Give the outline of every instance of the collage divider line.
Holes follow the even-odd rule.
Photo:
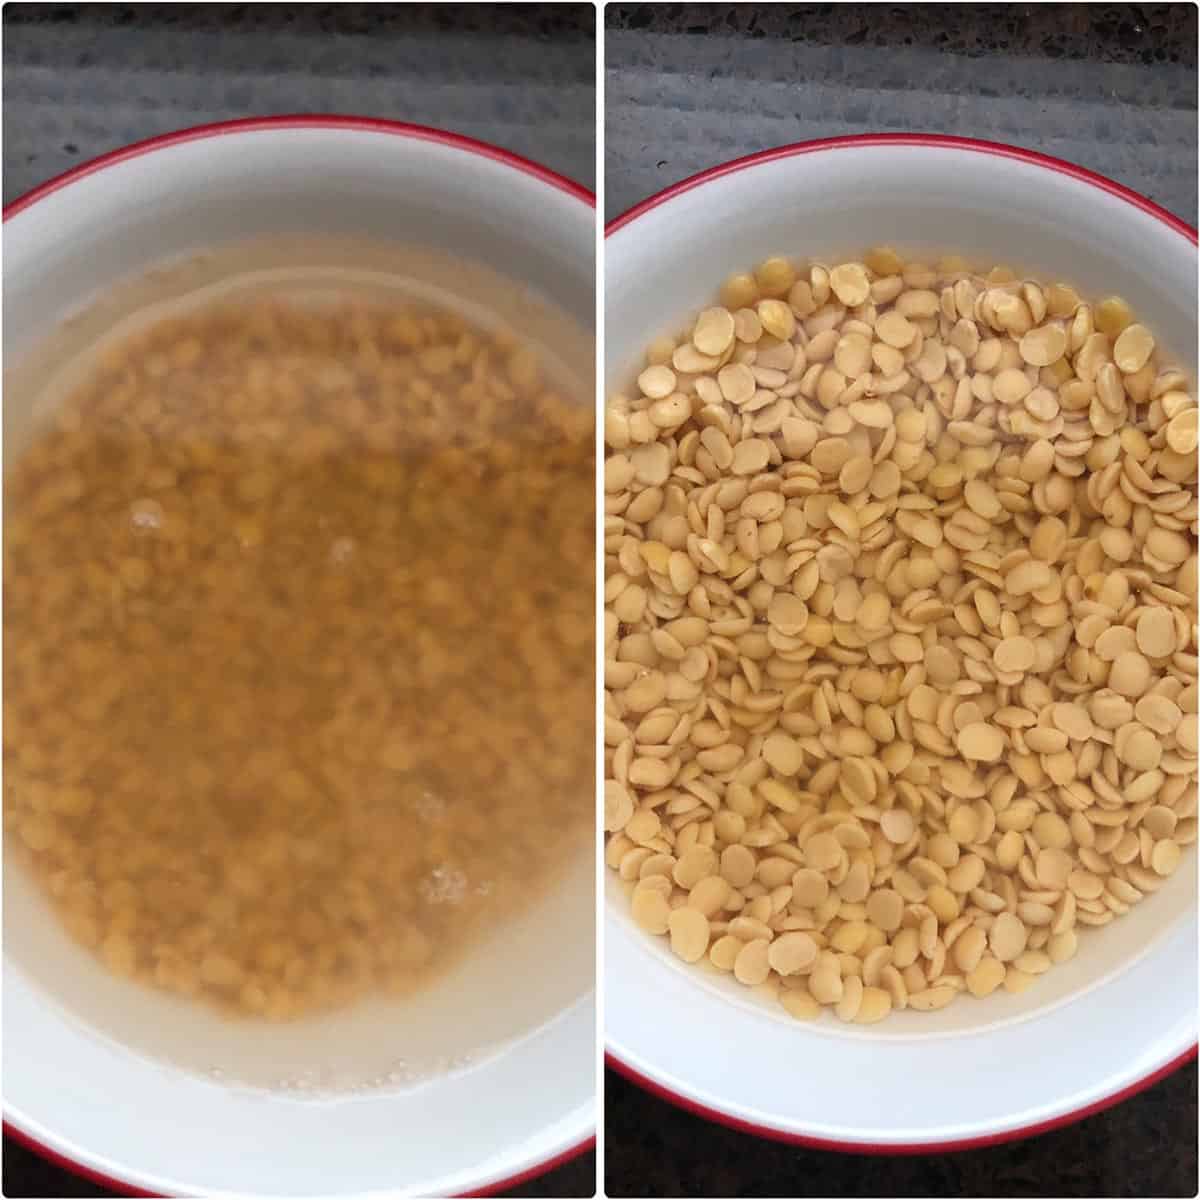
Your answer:
[[[596,971],[595,978],[596,1045],[595,1074],[596,1115],[596,1197],[605,1196],[605,1108],[604,1038],[605,1022],[604,933],[603,785],[604,769],[603,708],[603,585],[604,551],[603,431],[605,338],[604,313],[605,142],[604,135],[605,32],[604,17],[605,0],[594,2],[595,26],[595,240],[595,492],[596,502],[595,525],[595,759],[595,922]]]

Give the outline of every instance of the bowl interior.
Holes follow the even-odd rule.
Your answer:
[[[111,976],[70,943],[23,872],[5,874],[5,1113],[17,1126],[72,1158],[155,1191],[288,1193],[462,1192],[535,1166],[586,1138],[594,1120],[594,868],[585,842],[548,895],[466,955],[457,967],[405,1005],[364,1003],[346,1012],[270,1028],[227,1022]],[[219,272],[224,246],[271,244],[280,261],[346,261],[347,245],[373,247],[375,270],[396,267],[378,253],[386,244],[415,278],[437,279],[439,289],[501,315],[551,346],[576,377],[582,403],[591,403],[594,232],[593,209],[576,196],[494,159],[440,143],[373,131],[315,126],[248,130],[158,148],[83,177],[11,217],[5,226],[6,373],[24,383],[55,366],[37,349],[48,331],[66,322],[64,337],[78,348],[137,304],[142,286],[181,294]],[[6,456],[18,450],[34,424],[33,387],[12,387],[5,403]]]
[[[605,372],[609,387],[622,384],[653,335],[685,326],[689,315],[710,304],[722,279],[777,254],[823,262],[860,253],[872,245],[891,244],[915,258],[955,252],[981,264],[1003,263],[1034,278],[1071,281],[1086,298],[1121,294],[1169,351],[1194,371],[1196,299],[1195,245],[1156,218],[1093,185],[1023,160],[952,148],[881,145],[821,150],[767,161],[705,181],[642,213],[605,240]]]
[[[858,255],[874,244],[891,244],[914,260],[955,252],[984,267],[1002,263],[1039,280],[1071,282],[1086,298],[1122,295],[1176,361],[1196,377],[1196,246],[1164,222],[1095,186],[1027,161],[952,148],[927,146],[859,146],[796,154],[718,176],[645,211],[607,236],[605,248],[606,310],[605,371],[608,392],[627,388],[652,337],[683,330],[698,310],[712,303],[722,279],[774,255],[825,262]],[[717,973],[683,967],[660,939],[649,939],[634,927],[623,887],[610,875],[607,891],[608,938],[642,942],[648,971],[638,979],[609,979],[612,987],[644,989],[657,971],[686,971],[699,988],[738,1007],[774,1017],[800,1037],[878,1041],[942,1039],[1041,1017],[1126,970],[1190,920],[1196,893],[1196,854],[1193,850],[1162,889],[1101,930],[1086,932],[1075,960],[1055,968],[1020,997],[1001,993],[931,1013],[900,1012],[877,1026],[853,1028],[827,1017],[800,1027],[769,998]]]

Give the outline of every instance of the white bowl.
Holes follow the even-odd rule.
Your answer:
[[[932,1015],[905,1011],[865,1030],[829,1018],[802,1024],[725,976],[686,967],[633,925],[622,887],[607,887],[605,928],[605,1027],[610,1064],[659,1094],[713,1118],[767,1136],[844,1149],[893,1153],[977,1145],[1027,1135],[1086,1115],[1150,1083],[1196,1053],[1196,856],[1193,850],[1167,885],[1095,936],[1085,936],[1076,959],[1056,968],[1023,995],[960,1002]],[[1197,236],[1186,224],[1121,186],[1066,163],[1012,147],[934,136],[868,135],[785,146],[714,168],[654,196],[608,225],[605,249],[605,374],[612,388],[624,385],[652,336],[672,331],[713,297],[723,277],[778,254],[827,260],[885,242],[914,253],[951,252],[1073,282],[1085,295],[1121,294],[1180,361],[1195,369]]]
[[[233,1062],[261,1042],[289,1069],[307,1061],[303,1052],[353,1036],[360,1050],[376,1046],[385,1076],[399,1047],[439,1036],[438,1011],[473,996],[468,1017],[485,1025],[503,997],[474,982],[487,976],[474,959],[405,1008],[382,1015],[369,1009],[272,1030],[229,1024],[214,1034],[212,1019],[198,1012],[167,1012],[171,1001],[115,979],[68,943],[21,872],[6,875],[3,1057],[6,1128],[50,1157],[121,1188],[160,1194],[319,1196],[441,1194],[496,1190],[555,1165],[592,1144],[595,1126],[594,867],[586,852],[548,902],[493,939],[476,957],[571,942],[560,956],[575,961],[573,981],[546,988],[513,971],[514,985],[542,998],[544,1023],[473,1062],[412,1085],[371,1087],[340,1095],[237,1087],[154,1054],[172,1021],[192,1021],[191,1066]],[[316,234],[404,240],[480,262],[542,295],[590,331],[594,313],[594,202],[591,194],[545,169],[490,146],[431,129],[352,118],[303,117],[244,121],[183,131],[118,151],[48,183],[5,211],[5,352],[13,361],[86,299],[155,264],[256,235]],[[23,430],[30,418],[6,396],[5,433]],[[44,987],[50,973],[69,986]]]

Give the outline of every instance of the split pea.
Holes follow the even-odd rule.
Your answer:
[[[1121,298],[1088,305],[1069,284],[1019,280],[1003,267],[975,276],[961,259],[911,264],[885,247],[829,266],[773,259],[726,281],[717,305],[697,317],[687,345],[647,354],[650,378],[614,398],[606,470],[606,779],[607,861],[634,885],[635,918],[669,933],[673,952],[774,990],[786,1012],[804,1021],[831,1007],[840,1019],[868,1025],[903,1007],[928,1014],[966,996],[1021,995],[1145,894],[1166,886],[1195,838],[1197,405],[1188,383]]]
[[[5,619],[15,652],[4,655],[5,823],[14,871],[26,870],[82,951],[121,976],[257,1021],[324,1015],[370,996],[415,991],[554,888],[564,866],[586,851],[593,822],[594,416],[564,364],[551,372],[515,320],[561,329],[561,321],[528,299],[484,324],[390,286],[382,260],[371,284],[314,280],[274,292],[229,276],[218,300],[190,299],[128,333],[120,325],[81,358],[52,419],[34,423],[5,473]],[[621,660],[623,698],[654,690],[636,677],[658,675],[660,696],[644,714],[614,701],[607,730],[631,717],[647,741],[621,734],[621,768],[605,776],[606,860],[635,871],[671,849],[660,836],[636,847],[624,828],[649,835],[641,781],[692,758],[672,737],[683,716],[670,706],[691,683],[648,636]],[[672,348],[648,367],[609,426],[624,451],[605,465],[605,497],[631,521],[679,518],[668,481],[675,464],[664,438],[691,419],[692,399],[669,366]],[[699,616],[685,607],[665,614],[659,602],[660,560],[628,546],[620,609],[632,623]],[[474,292],[478,272],[455,267],[455,280]]]

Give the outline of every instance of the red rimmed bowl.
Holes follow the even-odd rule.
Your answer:
[[[1190,847],[1185,862],[1163,887],[1103,930],[1083,938],[1077,958],[1056,968],[1025,993],[956,1003],[936,1013],[898,1012],[876,1027],[845,1026],[830,1016],[804,1024],[729,978],[687,967],[633,925],[627,895],[614,880],[607,890],[605,918],[606,1042],[610,1064],[655,1092],[708,1117],[767,1136],[844,1150],[889,1153],[959,1148],[1023,1136],[1079,1118],[1140,1089],[1196,1054],[1196,854]],[[1068,279],[1086,296],[1123,295],[1171,354],[1195,373],[1197,234],[1182,221],[1119,185],[1073,165],[1013,147],[939,136],[866,135],[796,144],[717,166],[645,201],[608,225],[605,249],[605,371],[609,392],[626,387],[648,342],[710,303],[724,277],[778,254],[829,262],[886,242],[913,254],[959,253],[981,263],[1003,263],[1041,279]]]
[[[586,851],[555,892],[510,935],[538,946],[569,931],[568,973],[535,984],[555,996],[549,1016],[519,1038],[414,1084],[388,1078],[399,1021],[430,1024],[469,987],[483,1004],[493,965],[475,959],[430,988],[411,1012],[364,1009],[273,1029],[246,1023],[215,1031],[207,1014],[170,1010],[170,1001],[108,975],[68,941],[20,870],[5,872],[4,1093],[6,1128],[48,1156],[122,1190],[152,1194],[354,1195],[447,1194],[498,1190],[565,1160],[594,1141],[594,867]],[[4,214],[6,370],[57,323],[123,279],[224,243],[279,234],[401,239],[478,262],[533,290],[590,331],[594,312],[594,202],[591,194],[546,169],[486,144],[438,130],[356,117],[286,117],[236,122],[181,131],[115,152],[54,180],[13,204]],[[381,1084],[344,1093],[233,1086],[228,1059],[277,1038],[279,1059],[295,1065],[305,1050],[350,1037],[380,1045]],[[31,415],[5,397],[6,455],[17,452]],[[192,1068],[223,1063],[224,1070],[185,1069],[164,1050],[183,1030]]]

